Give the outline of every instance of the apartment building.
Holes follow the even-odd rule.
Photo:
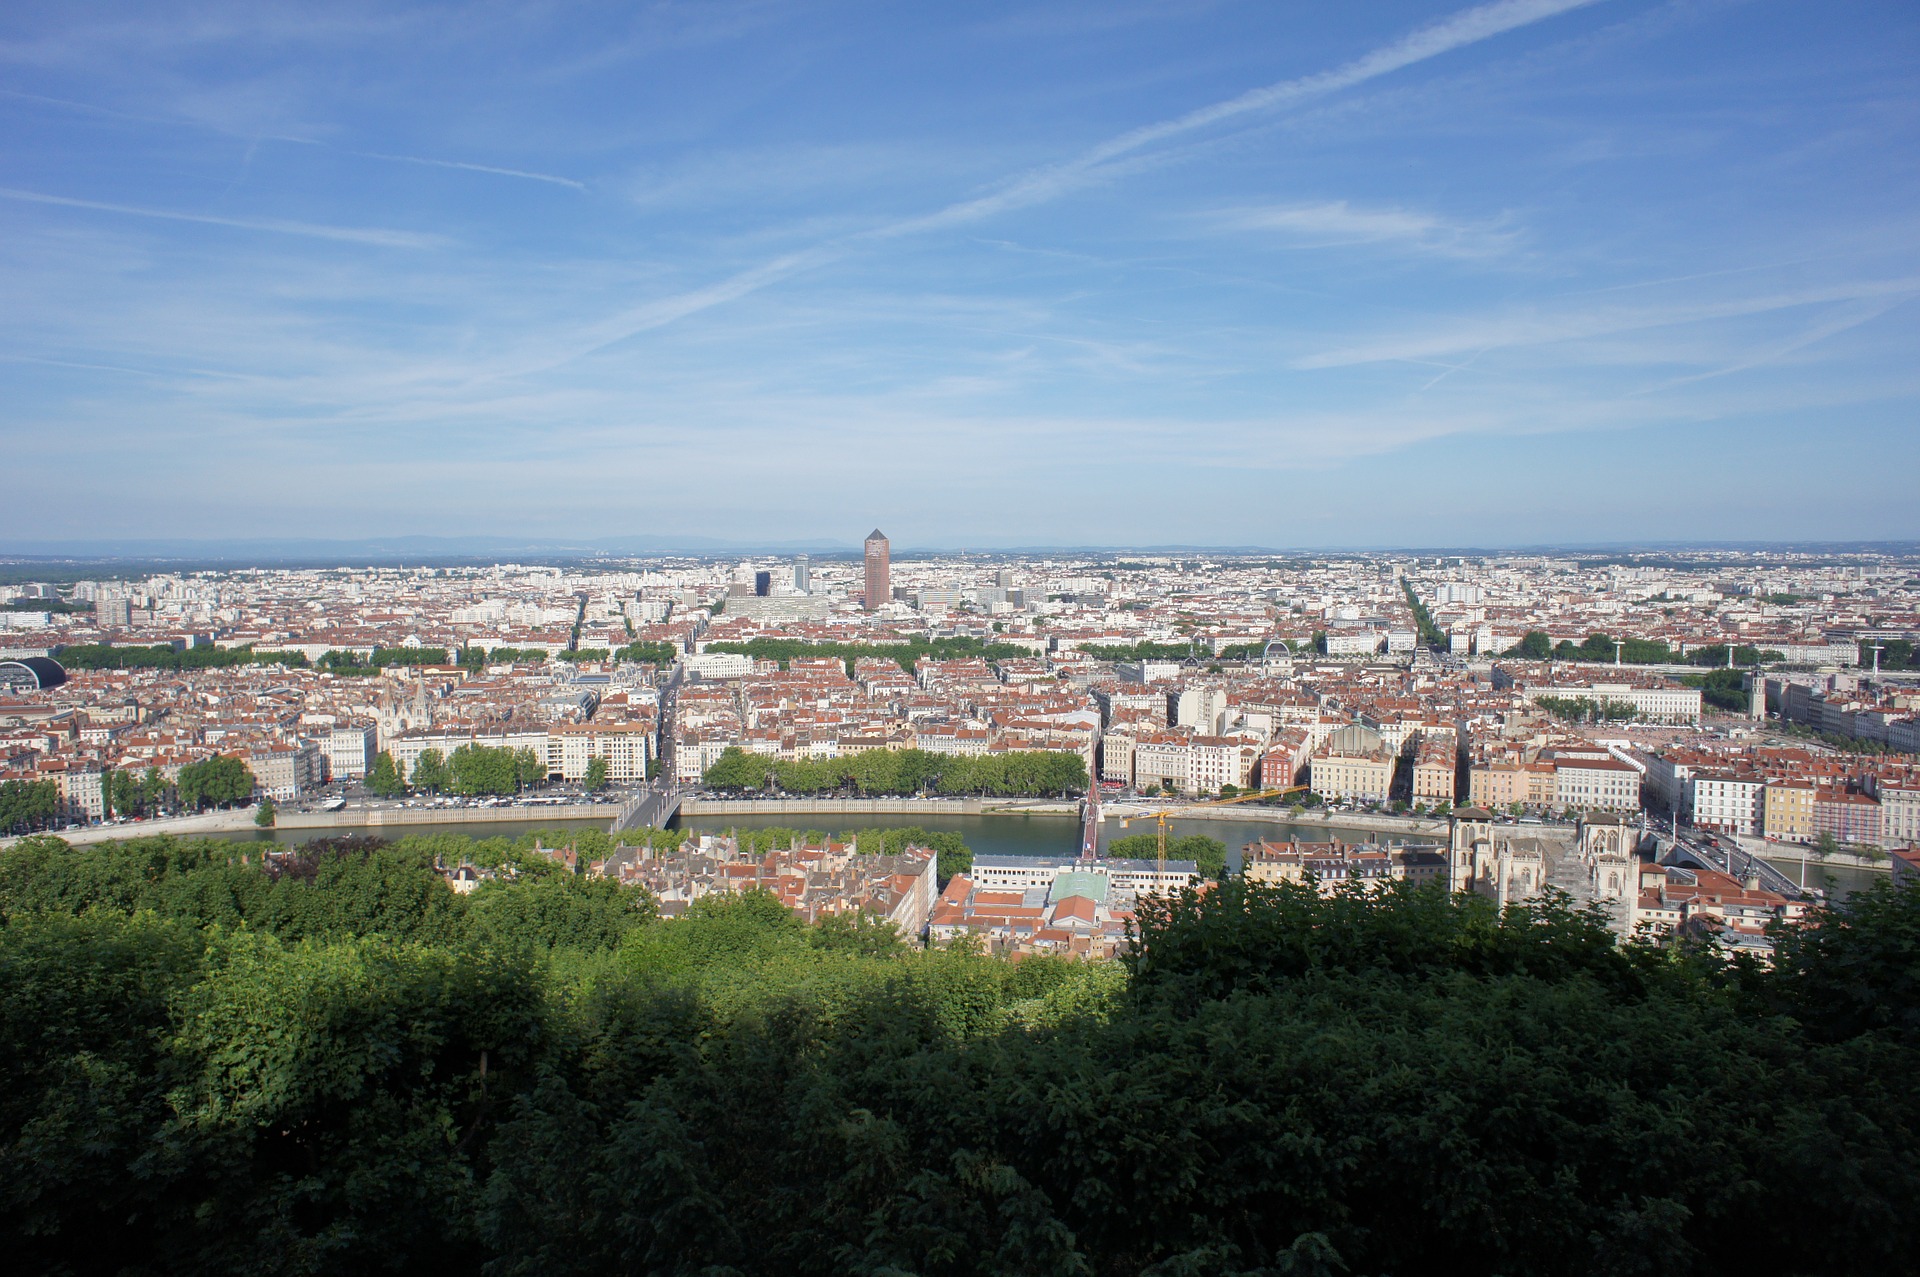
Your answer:
[[[1450,733],[1445,735],[1422,733],[1418,739],[1411,767],[1412,800],[1419,803],[1454,802],[1457,797],[1457,748]]]
[[[326,736],[317,741],[326,761],[329,778],[336,780],[360,780],[368,774],[378,753],[378,731],[372,723],[333,726]]]
[[[1766,783],[1764,777],[1755,774],[1703,770],[1690,777],[1692,821],[1698,827],[1735,835],[1760,835],[1766,827]]]
[[[1363,754],[1351,754],[1331,751],[1316,755],[1310,763],[1310,788],[1326,799],[1349,799],[1361,801],[1385,801],[1390,796],[1396,763],[1395,756],[1382,747]]]
[[[1814,839],[1829,833],[1841,844],[1881,845],[1884,836],[1879,803],[1870,796],[1841,789],[1822,787],[1816,794],[1813,809]]]
[[[1763,836],[1770,840],[1803,843],[1810,842],[1816,837],[1814,811],[1818,789],[1814,783],[1775,782],[1765,786],[1763,800]]]
[[[651,722],[556,724],[548,729],[545,755],[549,775],[556,775],[570,781],[583,780],[594,757],[607,760],[607,779],[615,785],[645,780],[653,754],[655,729]]]
[[[1636,811],[1640,808],[1641,776],[1637,768],[1616,759],[1579,758],[1555,761],[1553,770],[1554,782],[1552,804],[1567,810]]]

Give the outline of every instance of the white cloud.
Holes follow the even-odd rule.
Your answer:
[[[1296,358],[1289,366],[1302,370],[1338,368],[1385,362],[1440,360],[1489,349],[1542,345],[1649,329],[1745,317],[1811,305],[1876,298],[1909,296],[1920,290],[1920,275],[1886,280],[1837,283],[1772,294],[1725,299],[1681,301],[1665,305],[1589,307],[1554,310],[1533,309],[1462,321],[1450,321],[1432,331],[1407,333]]]
[[[1272,233],[1293,247],[1310,248],[1358,245],[1383,245],[1450,256],[1485,257],[1510,249],[1516,236],[1496,223],[1484,225],[1450,222],[1439,216],[1413,209],[1389,207],[1359,208],[1343,200],[1242,208],[1225,211],[1215,218],[1218,225],[1237,230]]]

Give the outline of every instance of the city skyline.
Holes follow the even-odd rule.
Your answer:
[[[1477,546],[1889,540],[1917,537],[1913,297],[1920,289],[1911,169],[1917,22],[1881,5],[1500,0],[1487,4],[1392,3],[1349,13],[1243,4],[990,6],[953,14],[771,4],[553,15],[390,6],[15,7],[0,23],[0,112],[13,143],[0,180],[1,442],[9,459],[0,553],[64,543],[507,537],[528,542],[856,546],[850,510],[912,548]]]

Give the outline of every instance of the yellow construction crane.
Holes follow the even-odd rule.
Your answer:
[[[1186,810],[1234,805],[1283,796],[1308,789],[1305,784],[1290,787],[1259,790],[1226,798],[1184,804],[1180,807],[1137,814],[1120,820],[1123,829],[1135,821],[1154,819],[1157,825],[1157,845],[1156,864],[1159,871],[1164,872],[1167,839],[1168,819]]]

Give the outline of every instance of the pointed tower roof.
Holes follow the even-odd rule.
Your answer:
[[[869,542],[879,540],[886,540],[885,534],[876,527],[866,539]]]

